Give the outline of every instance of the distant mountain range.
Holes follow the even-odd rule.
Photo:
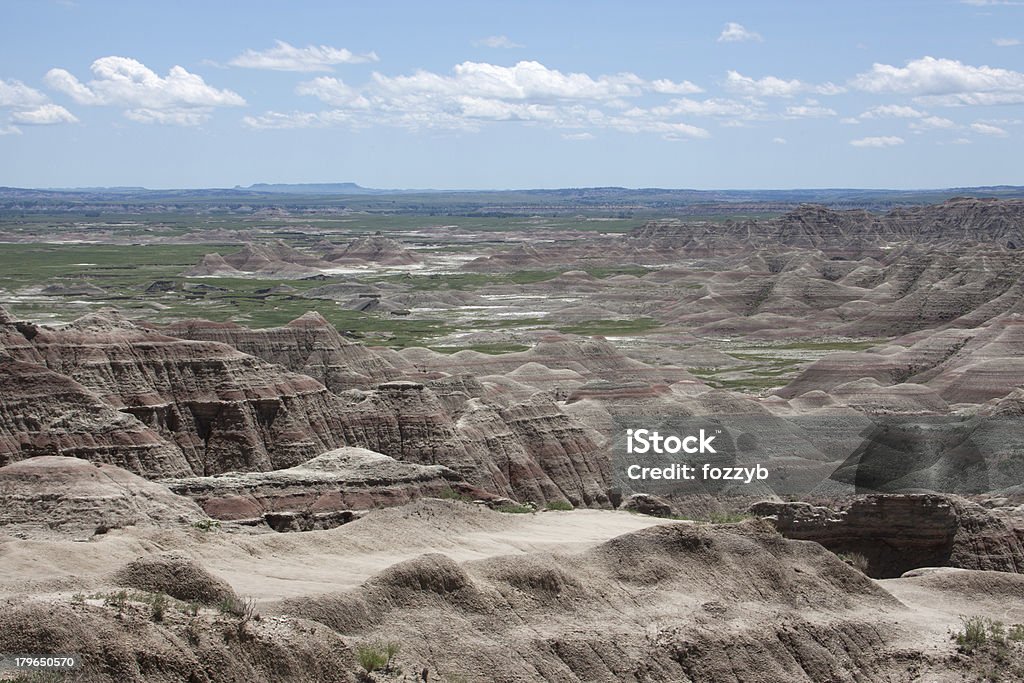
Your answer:
[[[981,198],[1024,198],[1024,186],[1007,185],[958,188],[907,190],[835,188],[772,190],[713,190],[605,187],[513,190],[379,189],[364,187],[353,182],[288,184],[262,183],[231,188],[153,189],[138,187],[97,187],[40,189],[0,187],[0,212],[86,212],[95,213],[197,209],[243,211],[265,208],[300,209],[324,209],[396,214],[501,216],[508,215],[571,215],[576,214],[626,216],[691,215],[755,215],[784,212],[800,204],[813,203],[835,209],[858,208],[881,212],[896,207],[938,203],[960,195]]]

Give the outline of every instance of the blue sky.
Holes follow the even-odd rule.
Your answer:
[[[0,33],[0,185],[31,187],[138,185],[150,187],[227,187],[258,182],[357,182],[365,186],[393,188],[523,188],[593,186],[719,188],[868,187],[917,188],[1024,183],[1024,0],[865,2],[415,2],[107,2],[87,0],[3,0]]]

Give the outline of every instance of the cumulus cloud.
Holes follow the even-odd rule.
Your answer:
[[[999,47],[1012,47],[1021,45],[1022,41],[1018,39],[1014,38],[994,38],[992,41],[993,44]]]
[[[776,137],[772,139],[772,143],[783,145],[787,144],[787,140],[784,138],[780,137]]]
[[[208,118],[214,108],[245,105],[245,99],[231,90],[219,89],[207,84],[201,76],[191,73],[179,66],[172,67],[166,77],[162,77],[138,61],[126,57],[109,56],[97,60],[90,66],[94,79],[84,84],[68,71],[59,68],[51,69],[44,78],[48,86],[69,96],[79,104],[99,106],[103,105],[127,107],[126,116],[134,121],[183,125],[197,125]]]
[[[909,62],[903,67],[875,63],[870,71],[857,75],[850,84],[860,90],[876,93],[891,93],[916,96],[919,101],[943,105],[969,105],[1004,104],[1024,102],[1024,73],[1002,68],[966,65],[957,60],[926,56]]]
[[[971,130],[980,134],[999,137],[1005,137],[1010,134],[1004,129],[997,126],[979,122],[977,122],[970,125]]]
[[[887,118],[922,118],[926,116],[926,113],[915,109],[909,106],[888,104],[886,105],[878,105],[862,113],[860,117],[864,119]]]
[[[448,74],[422,70],[400,75],[373,74],[367,83],[355,87],[337,78],[325,76],[299,83],[296,93],[317,98],[335,109],[321,112],[268,112],[261,116],[244,117],[244,125],[256,129],[344,125],[355,127],[380,124],[411,128],[477,130],[493,122],[516,122],[572,131],[565,135],[579,135],[588,130],[606,128],[629,132],[655,133],[670,139],[709,137],[708,130],[679,119],[692,116],[743,115],[752,110],[749,105],[723,100],[696,101],[680,97],[660,106],[631,107],[631,100],[702,92],[701,88],[691,82],[666,79],[647,80],[629,72],[595,76],[589,74],[563,72],[534,61],[521,61],[511,66],[469,61],[455,65]]]
[[[12,112],[11,119],[14,123],[30,125],[52,125],[62,123],[74,123],[79,121],[73,114],[63,107],[52,103],[47,103],[34,108]]]
[[[729,70],[726,75],[725,86],[729,90],[753,97],[791,97],[805,93],[812,93],[824,95],[832,95],[841,93],[845,89],[832,83],[828,83],[817,85],[805,83],[797,79],[786,80],[773,76],[767,76],[760,79],[745,76],[734,70]]]
[[[655,116],[666,117],[681,115],[709,117],[752,118],[757,115],[757,108],[744,102],[727,99],[712,98],[701,100],[689,98],[672,99],[667,105],[656,106],[646,110],[636,108],[630,111],[639,112],[648,111]]]
[[[942,129],[949,129],[956,128],[957,124],[953,121],[947,118],[935,116],[926,116],[918,120],[913,121],[910,125],[910,128],[917,130]]]
[[[73,123],[79,121],[72,113],[63,107],[52,103],[45,94],[17,80],[0,80],[0,108],[11,110],[9,121],[16,124],[35,125],[50,125],[62,123]],[[0,127],[1,134],[21,134],[20,129],[13,125],[8,124]]]
[[[582,141],[591,140],[595,138],[594,134],[587,132],[581,132],[577,133],[567,133],[562,135],[563,139],[575,141]]]
[[[867,137],[851,140],[849,144],[856,147],[869,148],[882,148],[896,146],[904,144],[905,139],[895,136],[879,136],[877,137]]]
[[[738,23],[734,22],[728,22],[718,37],[716,42],[751,42],[749,41],[759,42],[763,40],[762,36],[758,33],[750,30]]]
[[[43,93],[28,86],[22,82],[17,80],[6,80],[0,79],[0,107],[29,107],[38,106],[47,103],[48,99]]]
[[[331,77],[319,77],[310,81],[300,83],[296,88],[296,93],[300,95],[313,96],[329,104],[354,108],[364,109],[370,106],[369,101],[355,89],[349,86],[339,79]]]
[[[499,49],[513,49],[526,47],[515,42],[505,35],[494,35],[472,41],[473,46],[478,47],[485,47]]]
[[[303,48],[296,47],[284,41],[277,40],[275,46],[261,51],[249,49],[229,61],[229,65],[237,67],[270,70],[304,72],[331,71],[336,64],[353,64],[378,61],[378,56],[373,52],[362,54],[356,54],[344,48],[337,48],[324,45],[310,45]]]
[[[594,77],[584,73],[564,73],[535,61],[521,61],[510,67],[467,61],[455,66],[451,75],[443,75],[421,70],[411,75],[390,77],[377,73],[373,75],[374,85],[380,90],[397,95],[413,93],[450,96],[455,95],[520,100],[533,99],[604,100],[621,97],[635,97],[647,91],[682,93],[700,92],[700,88],[689,81],[675,82],[664,80],[649,82],[630,72]]]

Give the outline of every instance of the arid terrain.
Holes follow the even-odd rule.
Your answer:
[[[1024,200],[1011,197],[823,197],[819,204],[727,197],[687,210],[642,197],[632,204],[504,197],[515,205],[442,212],[441,198],[409,199],[408,210],[299,201],[201,202],[0,194],[0,549],[0,654],[75,655],[82,665],[53,679],[0,671],[1,680],[162,681],[921,681],[1024,681]],[[766,478],[639,481],[627,475],[629,465],[663,467],[682,458],[653,459],[626,452],[627,429],[714,434],[715,449],[685,461],[732,469],[764,467]]]

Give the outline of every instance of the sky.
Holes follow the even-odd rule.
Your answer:
[[[0,185],[19,187],[143,186],[153,188],[230,187],[255,183],[352,182],[375,188],[502,189],[608,186],[713,189],[862,188],[935,188],[1024,183],[1024,0],[713,2],[260,2],[115,2],[95,0],[0,0]]]

